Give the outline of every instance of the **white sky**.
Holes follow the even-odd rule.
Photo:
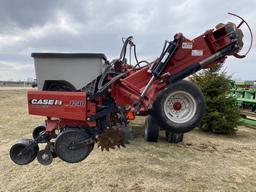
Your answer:
[[[227,12],[233,12],[239,14],[247,20],[255,35],[256,27],[256,1],[250,0],[228,0],[224,1],[220,0],[211,1],[201,0],[185,0],[181,1],[175,0],[105,0],[100,1],[86,0],[74,0],[70,1],[60,0],[11,0],[13,1],[0,0],[0,80],[23,80],[34,76],[34,67],[30,52],[101,52],[105,54],[109,60],[118,57],[122,45],[121,38],[133,35],[137,46],[137,50],[139,59],[147,59],[152,60],[158,57],[160,53],[165,40],[172,40],[175,33],[181,32],[188,38],[192,39],[221,22],[225,23],[228,21],[239,23],[239,20],[227,14]],[[256,73],[255,42],[253,48],[247,58],[241,60],[232,58],[228,58],[225,64],[228,73],[232,75],[234,79],[247,80],[256,80]],[[249,42],[247,29],[244,26],[245,44],[244,49]]]

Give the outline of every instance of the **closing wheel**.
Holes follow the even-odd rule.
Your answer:
[[[94,143],[87,144],[83,142],[90,138],[90,137],[85,131],[78,128],[69,128],[61,132],[61,133],[57,138],[55,144],[55,151],[58,157],[64,161],[68,162],[69,163],[75,163],[79,162],[83,160],[89,155],[92,150],[94,146]]]
[[[182,133],[190,131],[198,125],[203,117],[205,110],[205,103],[203,95],[199,88],[195,85],[193,83],[182,80],[178,82],[170,85],[165,89],[157,96],[156,100],[153,104],[152,110],[152,114],[156,117],[158,124],[166,130],[170,132],[178,133]]]
[[[46,130],[46,127],[43,125],[39,125],[41,126],[37,126],[36,129],[35,127],[32,133],[33,140],[34,139],[36,139],[40,134]],[[46,141],[47,140],[43,140],[38,143],[45,143]]]
[[[152,142],[156,142],[158,141],[159,131],[159,127],[155,119],[150,115],[148,115],[145,119],[145,133],[144,137],[146,141]]]
[[[40,150],[37,155],[37,159],[40,164],[45,165],[49,165],[51,164],[53,160],[53,156],[50,150]]]
[[[34,140],[28,139],[22,139],[12,146],[10,150],[10,157],[14,163],[18,164],[19,165],[25,165],[33,161],[37,155],[39,148],[37,144],[32,141]]]

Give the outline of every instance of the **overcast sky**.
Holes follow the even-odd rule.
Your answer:
[[[98,1],[94,0],[70,0],[0,0],[0,80],[23,80],[31,77],[35,78],[33,60],[31,57],[31,52],[101,52],[105,54],[109,60],[118,57],[122,45],[121,38],[132,35],[137,45],[138,58],[152,60],[160,55],[164,40],[172,40],[174,34],[181,31],[186,37],[191,39],[199,35],[209,29],[214,28],[217,23],[231,21],[238,23],[239,20],[227,14],[227,12],[233,12],[239,14],[247,20],[255,35],[256,27],[256,1],[252,0],[216,0],[212,1],[200,0],[129,0],[125,1],[119,0],[104,0]],[[234,79],[249,80],[256,80],[256,68],[255,45],[247,58],[239,60],[239,59],[228,58],[225,65],[229,74],[232,74]],[[243,27],[245,35],[245,42],[249,43],[248,33],[247,29]]]

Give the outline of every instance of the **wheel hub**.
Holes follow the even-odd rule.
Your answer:
[[[173,105],[173,109],[176,111],[180,110],[182,108],[182,104],[179,102],[175,102]]]
[[[172,93],[166,98],[166,99],[164,103],[164,111],[167,117],[172,121],[176,123],[183,123],[187,122],[193,118],[196,112],[197,107],[196,102],[194,98],[190,93],[183,91],[176,91]]]
[[[43,154],[42,157],[42,159],[47,160],[49,159],[49,155],[47,154]]]

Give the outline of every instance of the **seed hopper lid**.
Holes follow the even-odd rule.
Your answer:
[[[33,53],[32,52],[31,57],[36,58],[98,58],[102,59],[107,60],[105,54],[101,53],[40,53],[36,52],[38,53]]]

